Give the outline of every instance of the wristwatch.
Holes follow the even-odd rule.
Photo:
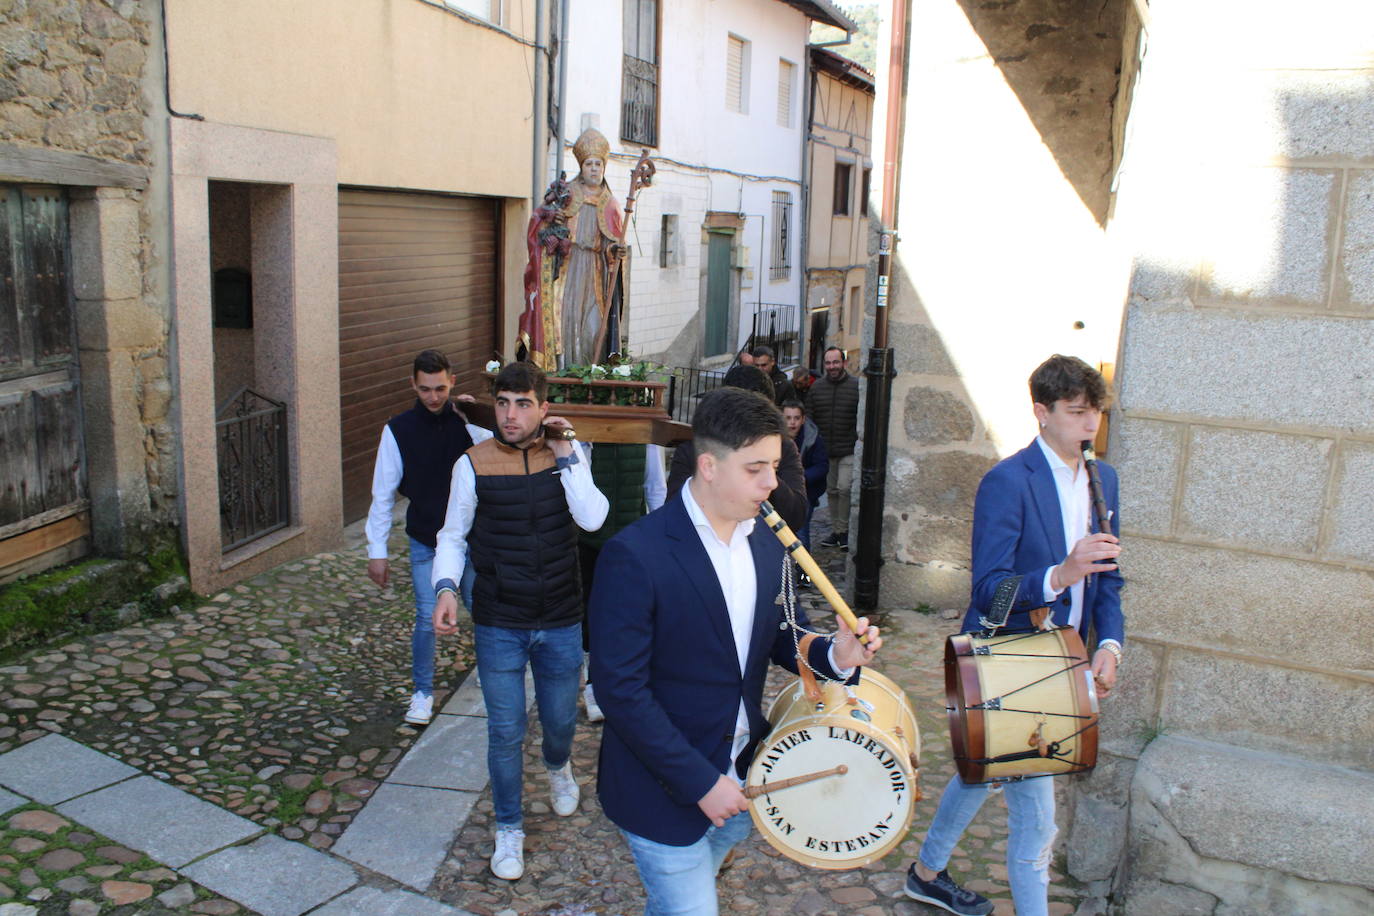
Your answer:
[[[1098,645],[1098,649],[1104,649],[1110,652],[1114,656],[1117,668],[1120,668],[1122,664],[1123,654],[1121,649],[1115,641],[1104,641]]]

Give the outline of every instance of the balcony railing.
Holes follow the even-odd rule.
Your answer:
[[[726,371],[725,369],[703,369],[684,367],[666,367],[668,390],[666,407],[672,419],[685,423],[691,423],[695,408],[701,397],[708,392],[720,386]]]
[[[751,320],[751,329],[749,337],[749,348],[765,345],[773,349],[777,363],[786,366],[795,364],[799,361],[800,307],[794,304],[781,304],[759,303],[755,307]]]
[[[623,60],[622,107],[621,120],[621,140],[652,146],[658,146],[658,89],[657,85],[658,69],[656,64],[625,54]]]

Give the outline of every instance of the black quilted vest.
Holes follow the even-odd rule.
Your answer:
[[[577,532],[555,464],[553,452],[541,441],[527,450],[514,449],[492,438],[474,447],[469,454],[475,473],[477,504],[468,543],[475,572],[473,619],[477,624],[520,629],[544,629],[579,623],[583,613],[577,550]]]
[[[431,413],[418,399],[412,409],[393,418],[388,423],[401,455],[403,474],[397,491],[410,500],[406,516],[406,534],[431,548],[435,547],[437,534],[444,524],[454,463],[474,444],[462,418],[450,401],[438,415]]]

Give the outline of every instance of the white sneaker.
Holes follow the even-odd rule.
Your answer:
[[[416,691],[411,698],[408,710],[404,718],[405,723],[412,725],[428,725],[432,719],[433,699],[432,695],[426,695]]]
[[[570,760],[557,770],[549,769],[548,773],[553,809],[558,816],[566,817],[572,815],[577,809],[580,798],[580,789],[571,771],[571,765]]]
[[[500,878],[511,881],[518,880],[524,873],[523,847],[524,832],[519,828],[498,826],[495,839],[495,850],[490,860],[490,867],[493,874]]]
[[[593,691],[593,685],[589,683],[585,685],[583,693],[585,709],[587,713],[588,721],[593,723],[603,721],[604,715],[598,704]]]

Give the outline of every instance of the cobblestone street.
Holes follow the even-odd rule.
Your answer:
[[[410,599],[406,563],[393,556],[396,582],[383,594],[366,581],[358,551],[347,549],[282,566],[181,613],[102,634],[70,639],[8,660],[0,669],[0,754],[55,732],[247,819],[266,832],[328,851],[418,737],[400,719],[409,690]],[[574,768],[584,790],[580,809],[571,819],[553,817],[539,760],[537,717],[533,716],[526,765],[527,874],[514,884],[494,878],[486,865],[492,846],[490,789],[476,801],[427,895],[475,914],[636,914],[644,901],[624,840],[599,811],[595,796],[595,765],[601,726],[581,721],[576,739]],[[897,608],[884,615],[886,645],[879,668],[907,689],[923,738],[921,786],[929,797],[918,804],[911,834],[880,866],[845,872],[807,870],[776,853],[754,833],[722,877],[722,912],[791,914],[935,912],[902,897],[903,874],[951,769],[944,713],[942,645],[958,621]],[[87,915],[102,913],[252,912],[41,804],[16,807],[0,819],[0,912]],[[1006,885],[1004,808],[995,801],[976,820],[950,867],[968,886],[998,900],[998,914],[1012,913]],[[470,631],[441,643],[436,709],[472,667]],[[1057,869],[1052,873],[1051,914],[1073,913],[1078,894]],[[836,578],[842,576],[844,554],[819,548],[817,556]],[[803,594],[815,619],[832,620],[812,590]],[[394,889],[388,879],[363,871],[364,884]],[[824,519],[818,517],[812,537],[825,535]]]

